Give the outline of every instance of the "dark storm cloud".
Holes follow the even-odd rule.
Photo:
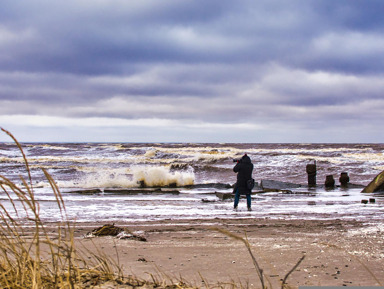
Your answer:
[[[206,17],[211,22],[225,7],[225,2],[214,1],[210,4],[191,1],[118,1],[113,3],[106,1],[71,1],[63,2],[31,1],[22,7],[14,7],[21,4],[7,2],[8,6],[4,7],[6,17],[2,17],[11,33],[18,34],[29,33],[29,39],[22,39],[10,47],[14,56],[6,58],[2,66],[9,69],[21,69],[29,71],[55,71],[79,74],[102,74],[106,73],[119,74],[126,71],[132,63],[157,61],[164,62],[194,61],[199,59],[206,60],[214,56],[208,46],[201,43],[199,48],[194,47],[194,44],[177,40],[184,32],[188,33],[188,27],[197,23],[202,27]],[[211,35],[207,35],[207,41]]]
[[[384,3],[379,0],[372,0],[368,1],[362,0],[357,0],[351,1],[347,0],[337,1],[327,0],[325,1],[313,1],[312,3],[314,12],[315,10],[318,15],[323,15],[324,19],[327,19],[330,26],[336,26],[340,29],[351,30],[356,30],[370,32],[372,31],[381,32],[384,27],[382,16],[382,10],[384,7]]]
[[[354,54],[341,57],[343,47],[341,34],[352,32],[360,33],[371,32],[380,33],[383,23],[376,10],[380,4],[375,1],[369,4],[364,1],[259,1],[244,1],[240,4],[232,1],[212,1],[208,3],[200,1],[119,1],[115,2],[103,1],[71,1],[63,2],[31,1],[23,4],[6,1],[2,21],[16,34],[29,34],[29,39],[22,40],[16,45],[11,45],[12,55],[2,61],[2,67],[12,70],[43,71],[53,71],[78,74],[122,74],[131,71],[130,66],[136,63],[166,62],[171,63],[220,62],[235,63],[252,61],[256,65],[270,61],[277,61],[292,66],[299,65],[313,69],[333,69],[337,71],[355,71],[359,69],[369,72],[371,66],[374,71],[383,67],[383,63],[374,60],[383,50],[363,55],[365,62],[353,58]],[[312,47],[312,45],[328,35],[331,39],[327,47]],[[373,19],[368,19],[367,15],[373,15]]]
[[[60,123],[72,118],[83,119],[84,123],[91,124],[90,118],[115,119],[118,126],[122,124],[132,125],[131,121],[146,118],[166,120],[163,124],[179,122],[191,128],[191,123],[201,123],[201,127],[233,125],[275,129],[281,127],[281,133],[297,130],[296,135],[304,127],[327,125],[333,120],[356,125],[364,122],[377,123],[379,118],[377,111],[384,108],[382,100],[384,64],[382,57],[384,50],[384,21],[380,14],[383,7],[382,1],[285,0],[242,1],[216,0],[212,1],[144,0],[45,1],[41,0],[23,1],[5,1],[1,2],[0,23],[0,116],[32,116],[63,117],[53,122]],[[31,117],[31,122],[39,126],[43,122]]]

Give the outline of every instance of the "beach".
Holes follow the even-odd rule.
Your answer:
[[[151,279],[153,275],[156,279],[174,283],[183,280],[187,283],[199,287],[213,286],[220,284],[227,286],[234,285],[260,289],[260,282],[251,257],[244,243],[216,229],[225,230],[240,237],[247,238],[253,254],[264,273],[266,285],[270,288],[281,288],[281,282],[302,256],[306,257],[289,276],[287,280],[288,285],[294,288],[301,286],[376,286],[384,284],[384,256],[383,245],[384,227],[379,223],[366,224],[355,220],[275,220],[266,218],[260,219],[250,218],[248,219],[217,219],[193,221],[167,220],[152,222],[119,222],[114,225],[128,230],[146,238],[146,242],[133,239],[120,239],[109,236],[87,238],[86,234],[102,224],[96,223],[76,223],[75,242],[78,248],[86,248],[94,252],[98,252],[115,260],[123,269],[125,276],[132,275],[144,279]]]
[[[384,145],[345,144],[30,144],[25,146],[31,175],[28,190],[34,194],[33,200],[38,203],[38,214],[52,240],[58,240],[59,224],[68,221],[74,228],[74,244],[77,251],[83,251],[81,260],[92,260],[96,257],[110,258],[116,266],[113,273],[130,276],[163,284],[185,283],[198,288],[213,288],[217,286],[240,288],[262,288],[252,257],[253,255],[262,271],[267,288],[281,288],[281,283],[288,273],[287,284],[293,288],[301,286],[378,286],[384,284],[383,215],[384,194],[380,193],[364,194],[362,190],[382,168]],[[240,201],[238,212],[233,210],[232,187],[237,175],[233,172],[233,160],[242,155],[245,150],[255,164],[254,177],[263,190],[255,189],[252,196],[252,212],[247,212],[244,199]],[[0,174],[22,188],[19,176],[29,179],[17,146],[11,144],[2,144]],[[18,221],[27,232],[26,239],[33,236],[35,225],[16,194],[4,192],[0,196],[4,213]],[[88,237],[88,233],[105,224],[112,224],[147,240],[142,242],[136,238],[120,239],[112,236]],[[317,159],[317,187],[307,186],[306,165]],[[113,281],[103,283],[98,278],[89,280],[88,288],[132,288]],[[61,192],[60,197],[52,192],[52,186],[41,169],[45,167]],[[324,178],[332,174],[336,182],[333,188],[324,188]],[[338,176],[347,171],[351,184],[340,186]],[[42,256],[49,263],[51,256],[46,252]],[[247,238],[251,252],[240,238]]]

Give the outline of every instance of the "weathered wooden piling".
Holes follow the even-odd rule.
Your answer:
[[[327,175],[326,178],[325,183],[325,187],[328,188],[334,188],[335,184],[335,181],[333,175]]]
[[[369,203],[375,203],[376,202],[375,198],[370,198],[369,201]]]
[[[339,181],[342,187],[343,186],[348,186],[348,184],[350,180],[350,179],[347,172],[342,172],[340,175]]]
[[[308,186],[316,186],[316,173],[317,175],[316,161],[313,162],[315,163],[307,164],[306,169],[306,170],[308,177]]]

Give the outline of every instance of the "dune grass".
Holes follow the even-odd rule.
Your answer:
[[[47,171],[43,169],[46,178],[51,186],[58,207],[63,221],[58,222],[57,236],[51,237],[44,223],[41,219],[39,203],[35,197],[32,179],[28,161],[20,144],[12,134],[4,129],[1,130],[11,137],[18,147],[24,159],[28,180],[20,176],[21,186],[3,176],[0,176],[0,185],[2,192],[8,199],[7,205],[0,203],[0,287],[5,288],[80,288],[79,284],[85,284],[92,279],[105,280],[116,279],[123,276],[116,276],[114,264],[105,257],[95,258],[91,261],[75,248],[74,241],[74,225],[66,220],[65,205],[59,189]]]
[[[42,169],[55,197],[55,202],[62,217],[57,223],[56,235],[52,235],[40,217],[40,206],[35,197],[31,173],[27,159],[19,142],[9,131],[1,128],[2,131],[12,138],[23,156],[27,178],[20,176],[21,184],[17,184],[4,176],[0,175],[0,193],[8,199],[0,204],[0,288],[24,288],[90,288],[108,281],[120,286],[135,287],[172,288],[176,287],[181,288],[191,287],[183,282],[177,282],[171,285],[166,285],[166,283],[155,278],[150,281],[146,281],[132,276],[123,276],[122,270],[119,263],[105,255],[101,250],[96,249],[92,251],[85,248],[76,248],[74,239],[75,222],[70,222],[66,215],[65,204],[59,189],[53,179],[46,170]]]

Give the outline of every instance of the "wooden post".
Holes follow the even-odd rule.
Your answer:
[[[313,164],[307,164],[306,169],[306,171],[308,175],[308,186],[316,186],[316,178],[317,170],[316,165],[316,161],[315,159]]]

